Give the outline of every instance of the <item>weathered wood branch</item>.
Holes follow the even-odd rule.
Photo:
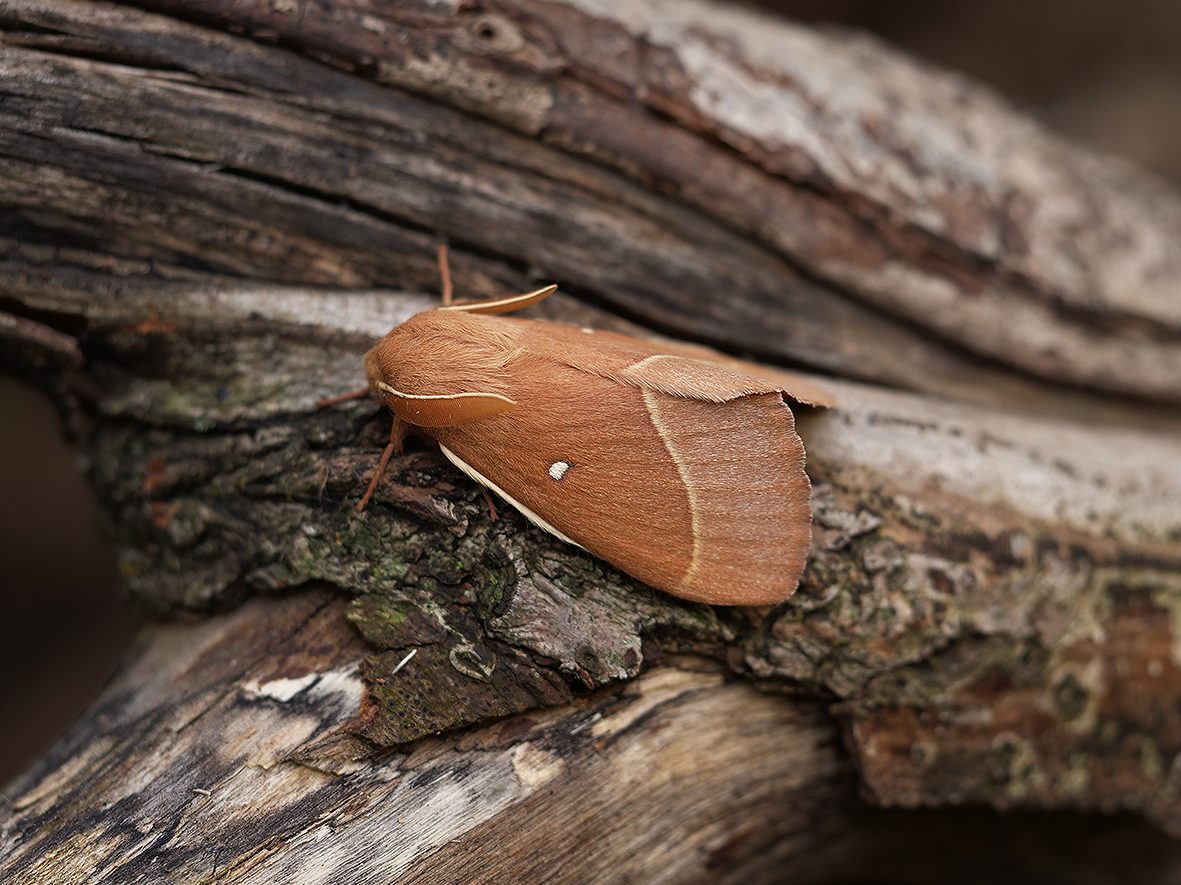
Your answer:
[[[825,35],[697,3],[530,2],[507,4],[214,2],[88,3],[0,1],[1,338],[5,365],[53,387],[83,435],[131,595],[154,611],[209,610],[269,594],[200,626],[154,628],[105,700],[57,749],[7,791],[0,869],[17,878],[124,880],[150,868],[197,881],[273,881],[281,869],[322,870],[329,881],[479,878],[490,846],[523,845],[500,877],[631,875],[756,880],[808,869],[802,851],[826,827],[854,833],[849,772],[879,804],[1136,810],[1174,830],[1181,828],[1181,422],[1181,198],[1146,176],[1059,143],[978,89],[855,36]],[[717,610],[668,599],[511,518],[490,523],[472,486],[424,446],[398,459],[366,515],[352,512],[385,431],[372,403],[317,411],[318,398],[356,386],[369,341],[432,300],[434,243],[449,239],[461,292],[500,292],[556,278],[568,294],[543,306],[550,319],[680,336],[826,374],[840,407],[799,417],[816,494],[815,548],[798,596],[774,611]],[[581,832],[594,847],[574,858],[562,844]],[[721,673],[799,696],[759,693]]]
[[[101,715],[74,733],[22,783],[15,812],[48,832],[10,847],[6,872],[17,881],[116,881],[151,862],[151,876],[164,881],[265,883],[292,881],[354,882],[502,880],[507,869],[520,881],[699,879],[715,870],[726,880],[768,879],[785,860],[809,847],[800,838],[848,789],[831,722],[815,704],[792,705],[725,678],[719,668],[690,660],[674,661],[557,710],[539,712],[454,737],[430,738],[375,759],[369,746],[341,743],[333,729],[347,723],[366,691],[359,669],[368,649],[345,622],[345,600],[336,592],[316,591],[289,596],[280,602],[258,601],[202,624],[150,628],[134,661],[108,691]],[[88,831],[54,818],[67,791],[80,803],[110,803],[112,822],[101,857],[112,873],[96,875]],[[666,813],[692,796],[692,806]]]

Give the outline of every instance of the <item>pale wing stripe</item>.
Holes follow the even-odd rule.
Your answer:
[[[656,393],[647,389],[641,389],[642,396],[654,426],[677,469],[687,494],[690,514],[692,539],[693,543],[689,565],[680,583],[681,587],[689,586],[696,577],[700,563],[701,545],[698,498],[684,458],[674,445],[670,433],[659,412],[659,404]]]
[[[646,364],[659,360],[675,358],[667,354],[653,354],[627,367],[626,371],[633,372],[643,368]]]
[[[586,548],[569,538],[533,511],[515,499],[494,483],[485,477],[446,447],[440,444],[440,450],[452,463],[473,480],[490,489],[521,513],[529,520],[539,527],[565,542],[585,551]]]
[[[402,392],[397,390],[387,383],[379,381],[377,385],[379,389],[398,397],[410,400],[452,400],[477,397],[484,398],[495,398],[515,406],[517,402],[499,393],[487,392],[468,392],[453,394],[427,395],[416,395]]]

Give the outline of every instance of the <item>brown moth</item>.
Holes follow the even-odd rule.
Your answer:
[[[371,390],[396,416],[380,472],[410,426],[437,441],[444,455],[471,478],[501,496],[535,524],[658,589],[689,600],[725,605],[760,605],[778,603],[795,592],[811,541],[811,486],[805,471],[805,452],[785,397],[809,404],[824,404],[825,395],[802,380],[790,384],[671,352],[667,347],[613,333],[496,315],[538,303],[557,289],[550,286],[523,295],[483,302],[452,304],[417,314],[388,333],[367,353],[364,363]],[[362,509],[377,482],[376,476],[358,509]],[[451,286],[444,275],[445,301]]]

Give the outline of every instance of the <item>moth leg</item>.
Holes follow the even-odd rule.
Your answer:
[[[449,256],[447,244],[439,244],[437,251],[437,260],[440,274],[442,290],[442,302],[444,306],[451,305],[453,298],[453,290],[449,266]]]
[[[484,500],[488,508],[491,521],[496,522],[498,519],[498,514],[493,500],[487,488],[481,485],[479,487],[483,495]]]
[[[317,403],[317,408],[325,408],[356,399],[362,398],[370,393],[370,388],[366,386],[361,388],[319,400]]]
[[[363,512],[376,490],[393,455],[401,452],[405,437],[408,431],[408,425],[395,415],[392,421],[389,441],[386,446],[376,469],[363,496],[355,506],[356,512]]]

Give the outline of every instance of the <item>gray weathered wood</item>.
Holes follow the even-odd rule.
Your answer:
[[[105,699],[3,797],[0,870],[20,882],[170,875],[194,881],[434,881],[555,878],[824,879],[807,854],[830,836],[851,847],[860,833],[851,780],[879,804],[1133,810],[1172,831],[1181,830],[1181,630],[1180,198],[1149,177],[1059,143],[973,85],[918,66],[861,37],[818,33],[700,3],[305,3],[208,0],[128,4],[0,0],[0,336],[3,365],[53,387],[83,439],[131,596],[160,614],[242,607],[199,623],[153,627]],[[710,609],[665,598],[509,516],[492,524],[475,489],[424,445],[397,459],[366,514],[352,511],[389,428],[371,402],[317,410],[316,401],[361,382],[359,356],[376,335],[434,301],[433,245],[446,239],[461,293],[503,292],[556,278],[566,291],[537,312],[553,320],[687,338],[812,372],[838,396],[837,409],[799,415],[816,496],[815,548],[798,595],[775,610]],[[1176,858],[1166,850],[1144,875],[1168,880]]]
[[[829,808],[846,790],[832,724],[816,704],[793,705],[725,678],[722,667],[679,658],[556,710],[514,719],[454,737],[429,738],[374,760],[371,748],[339,737],[367,691],[360,674],[367,647],[346,624],[344,600],[335,592],[313,591],[270,602],[261,600],[198,624],[149,627],[132,661],[101,701],[99,716],[79,728],[17,786],[14,812],[24,821],[38,821],[40,834],[9,830],[5,867],[8,882],[128,881],[140,869],[157,881],[270,883],[279,882],[504,881],[493,855],[509,858],[517,881],[699,880],[716,871],[720,880],[739,882],[771,877],[778,866],[808,850],[814,817],[829,816],[825,831],[840,824]],[[111,809],[83,829],[56,815],[70,801]],[[414,659],[390,681],[416,682],[422,673]]]

